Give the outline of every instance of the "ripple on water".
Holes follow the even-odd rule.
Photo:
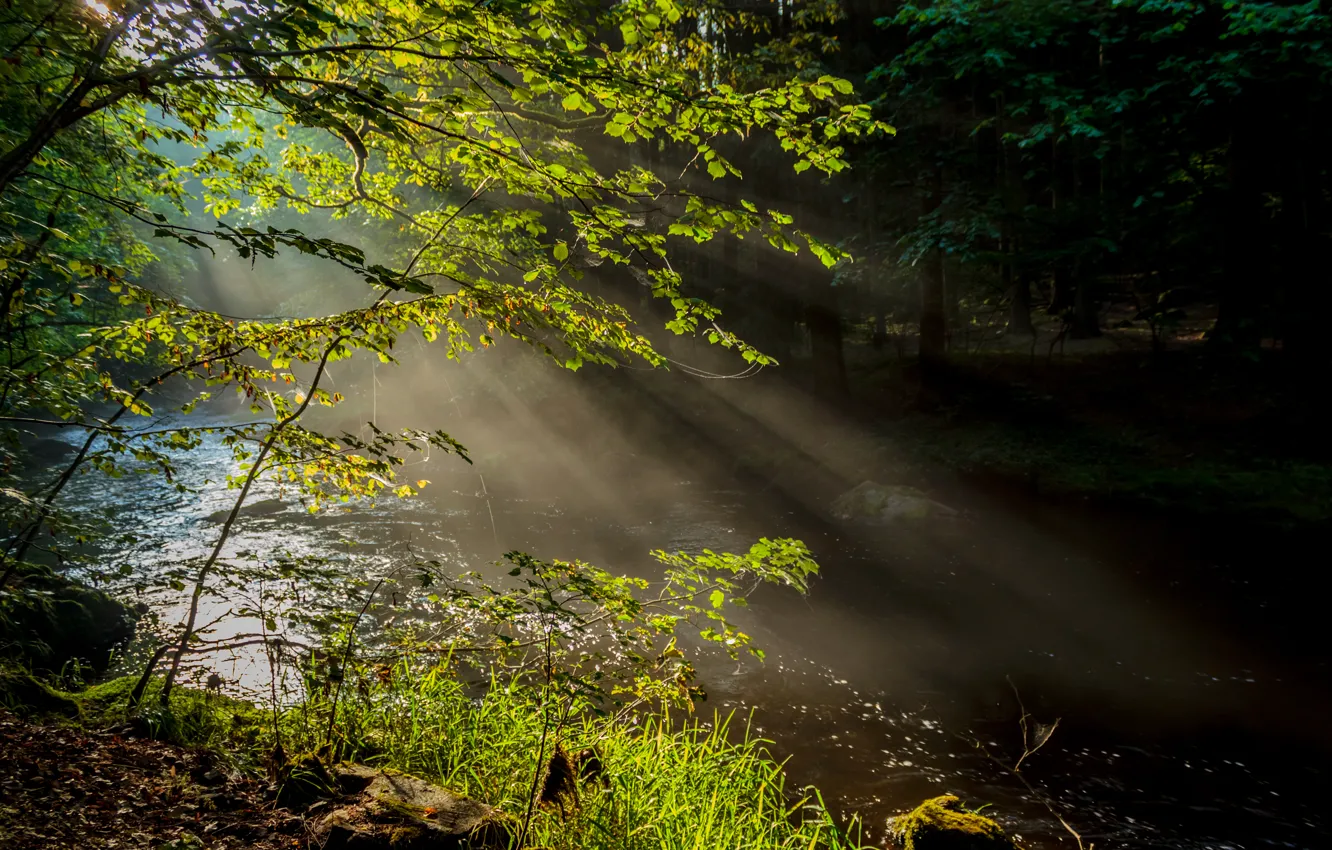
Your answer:
[[[890,693],[858,686],[856,677],[805,658],[802,642],[810,636],[790,631],[780,615],[756,605],[738,615],[742,625],[770,652],[768,665],[706,658],[698,667],[715,706],[749,714],[780,756],[790,756],[789,770],[797,784],[816,783],[848,813],[857,813],[876,829],[891,815],[939,793],[956,792],[973,801],[992,803],[1007,827],[1036,846],[1068,845],[1040,795],[1047,795],[1097,847],[1239,848],[1265,846],[1310,847],[1324,838],[1322,808],[1267,771],[1256,771],[1249,758],[1219,751],[1164,751],[1127,744],[1082,745],[1075,717],[1023,771],[1035,794],[986,757],[967,736],[979,738],[991,752],[1011,759],[1016,727],[985,722],[969,725],[942,716],[956,707],[943,692]],[[337,506],[311,517],[279,486],[266,482],[256,488],[251,500],[283,498],[291,504],[283,513],[245,518],[227,547],[228,556],[244,551],[327,557],[366,573],[385,568],[406,550],[468,570],[499,557],[501,543],[557,557],[583,556],[617,571],[651,570],[646,549],[747,548],[750,528],[769,529],[773,516],[754,516],[743,491],[706,492],[680,485],[667,508],[619,523],[577,513],[558,501],[508,498],[464,484],[436,487],[420,500]],[[200,492],[178,494],[153,475],[130,475],[111,484],[95,476],[78,476],[67,489],[70,503],[113,513],[119,526],[137,529],[138,539],[106,549],[106,562],[130,564],[136,576],[156,575],[207,553],[218,527],[204,521],[210,513],[229,506],[235,494],[220,483],[234,467],[227,449],[209,441],[180,463],[179,479]],[[824,539],[823,547],[836,546],[840,567],[864,574],[855,603],[868,605],[878,597],[910,592],[917,576],[874,575],[876,556],[867,543]],[[241,657],[222,673],[233,681],[263,683],[268,672],[261,659]],[[1258,674],[1198,671],[1209,688],[1225,684],[1262,687]],[[166,620],[180,615],[182,595],[161,589],[149,599]],[[944,573],[924,573],[929,583],[959,583],[960,563],[949,555]],[[224,613],[228,600],[209,599],[204,616]],[[899,556],[904,565],[923,564],[924,554],[912,549]],[[1046,649],[1032,649],[1054,665],[1062,659]],[[1314,788],[1324,776],[1312,770],[1304,778]],[[255,624],[239,622],[229,625],[238,634]],[[1130,677],[1149,679],[1148,674],[1125,669]]]

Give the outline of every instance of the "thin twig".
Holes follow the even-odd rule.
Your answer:
[[[1034,747],[1030,743],[1028,720],[1030,716],[1026,710],[1017,688],[1009,678],[1009,683],[1018,701],[1020,712],[1019,724],[1023,738],[1023,754],[1013,766],[1008,764],[990,752],[988,748],[978,739],[958,733],[958,736],[968,741],[987,759],[1017,779],[1047,810],[1075,840],[1079,850],[1094,850],[1094,844],[1086,844],[1081,836],[1061,813],[1050,795],[1034,786],[1020,770],[1021,764],[1049,741],[1058,725],[1058,719]]]

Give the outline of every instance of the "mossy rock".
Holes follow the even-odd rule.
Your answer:
[[[49,572],[29,571],[23,575],[19,585],[0,593],[0,644],[9,658],[35,670],[60,674],[72,660],[100,672],[106,669],[113,651],[126,645],[134,636],[139,612],[104,592]]]
[[[313,826],[313,836],[324,849],[355,848],[393,850],[443,850],[447,848],[499,848],[511,845],[512,836],[507,820],[498,810],[406,774],[359,765],[341,765],[333,771],[334,782],[346,793],[355,796],[352,800],[318,819]]]
[[[34,437],[21,442],[27,464],[31,466],[47,466],[67,460],[77,452],[77,448],[72,444],[59,439],[39,437]]]
[[[886,523],[907,520],[920,520],[932,517],[955,516],[957,511],[932,499],[921,490],[905,485],[885,485],[870,481],[865,481],[833,501],[832,510],[834,515],[843,520],[866,520]]]
[[[924,802],[913,811],[890,821],[891,834],[904,850],[1019,850],[1019,846],[1005,834],[1001,826],[992,819],[963,810],[960,798],[953,795],[944,795]]]
[[[81,705],[73,695],[62,692],[28,671],[14,668],[0,668],[0,705],[23,715],[59,715],[72,718],[81,716]]]

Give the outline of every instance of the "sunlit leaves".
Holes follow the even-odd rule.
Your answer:
[[[458,654],[541,671],[545,684],[577,704],[598,710],[610,704],[665,701],[687,705],[704,696],[694,683],[694,670],[680,640],[687,632],[736,658],[743,652],[762,657],[747,635],[726,618],[729,608],[745,606],[745,592],[764,582],[804,589],[817,568],[805,547],[796,541],[762,539],[744,553],[652,553],[667,569],[658,582],[617,574],[581,561],[543,560],[521,552],[506,553],[509,581],[492,583],[475,574],[456,576],[432,568],[429,573],[429,637],[405,628],[394,638],[399,652]]]
[[[613,165],[581,147],[594,137],[688,151],[690,169],[713,180],[740,180],[742,171],[720,153],[717,139],[765,134],[777,140],[796,169],[831,175],[845,168],[845,140],[885,131],[842,79],[782,76],[744,87],[720,67],[716,50],[677,24],[705,10],[715,26],[748,32],[757,20],[743,13],[664,0],[634,0],[597,8],[567,0],[525,4],[443,0],[235,1],[223,5],[137,4],[113,10],[122,17],[113,31],[68,3],[20,3],[0,26],[14,48],[0,68],[0,164],[0,265],[6,337],[18,355],[0,365],[0,406],[7,415],[58,419],[95,437],[82,463],[114,476],[138,463],[174,480],[171,458],[207,435],[226,440],[241,471],[254,464],[317,507],[328,498],[411,495],[424,484],[397,480],[404,452],[433,449],[463,453],[446,435],[409,432],[365,438],[321,436],[296,421],[306,405],[335,406],[342,397],[309,381],[318,367],[360,355],[395,363],[404,336],[418,334],[455,358],[507,336],[532,346],[571,370],[587,364],[665,363],[625,307],[588,291],[582,275],[600,264],[626,266],[651,295],[672,305],[669,331],[703,336],[756,364],[772,362],[724,327],[716,307],[688,293],[670,258],[671,240],[757,237],[787,252],[808,248],[827,265],[841,258],[835,249],[791,230],[791,217],[746,201],[711,201],[641,165]],[[191,254],[232,256],[256,266],[286,251],[356,274],[370,291],[364,308],[288,319],[237,319],[203,309],[180,298],[174,286],[193,266]],[[260,420],[237,430],[180,427],[161,434],[147,420],[171,407],[189,415],[201,399],[233,392]],[[318,210],[366,235],[362,245],[270,221],[274,213]],[[797,32],[809,21],[833,19],[831,4],[802,5]],[[57,509],[26,512],[20,519],[55,529]],[[167,385],[180,392],[170,406],[158,394]]]

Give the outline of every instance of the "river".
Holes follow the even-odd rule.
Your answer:
[[[741,623],[769,653],[765,664],[714,659],[699,666],[711,708],[746,711],[788,764],[795,784],[815,783],[839,811],[862,815],[878,838],[885,818],[933,795],[951,792],[988,804],[1032,847],[1073,846],[1045,803],[1005,768],[1021,751],[1017,696],[1038,723],[1061,722],[1048,744],[1024,763],[1021,774],[1095,847],[1239,848],[1324,846],[1330,743],[1326,659],[1312,594],[1292,590],[1301,542],[1089,513],[1069,506],[1032,504],[963,487],[939,495],[962,510],[962,518],[882,528],[841,524],[780,488],[693,462],[636,464],[627,456],[604,481],[593,460],[607,457],[605,445],[561,458],[564,475],[507,473],[480,457],[474,469],[440,457],[418,467],[433,483],[420,498],[308,515],[296,508],[242,519],[228,551],[288,551],[345,558],[367,572],[382,570],[405,550],[470,569],[514,548],[549,557],[578,557],[614,570],[647,573],[649,549],[742,549],[759,536],[798,536],[811,547],[823,568],[807,599],[766,589],[757,594]],[[230,502],[220,482],[233,466],[228,451],[213,441],[183,460],[180,479],[200,488],[198,495],[170,492],[157,477],[76,478],[67,503],[109,510],[139,538],[107,549],[102,559],[148,573],[205,553],[218,529],[206,517]],[[146,596],[164,618],[179,616],[179,596]],[[257,675],[243,658],[220,669],[234,683]],[[204,620],[225,610],[226,602],[209,600]],[[253,499],[280,495],[268,487]]]

